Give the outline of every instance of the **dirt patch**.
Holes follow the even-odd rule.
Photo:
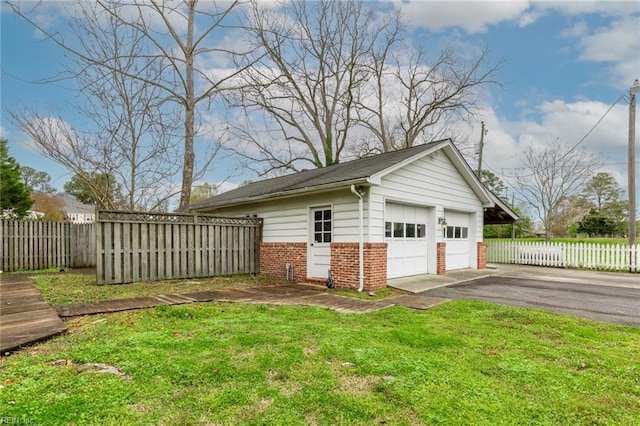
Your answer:
[[[370,376],[343,376],[339,378],[339,385],[337,391],[351,394],[362,395],[370,393],[377,384],[382,380],[380,377]]]
[[[299,381],[290,380],[287,374],[273,370],[269,370],[265,374],[266,381],[268,385],[277,389],[285,396],[290,396],[298,392],[302,389],[302,385]]]
[[[311,356],[316,354],[318,350],[319,349],[315,346],[311,346],[309,347],[305,347],[303,350],[303,354],[306,356]]]

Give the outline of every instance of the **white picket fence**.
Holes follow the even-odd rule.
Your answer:
[[[487,242],[487,261],[493,263],[503,263],[558,267],[597,270],[622,271],[640,273],[640,245],[637,244],[633,246],[620,244],[606,245],[590,243],[538,242],[502,241],[498,242]]]

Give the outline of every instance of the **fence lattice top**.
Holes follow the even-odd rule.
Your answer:
[[[258,218],[240,218],[222,217],[204,214],[176,213],[139,212],[97,210],[97,222],[128,222],[151,223],[175,223],[229,225],[235,225],[252,226],[257,227],[261,225],[262,220]]]

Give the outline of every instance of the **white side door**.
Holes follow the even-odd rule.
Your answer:
[[[310,214],[310,231],[307,255],[307,274],[308,278],[327,279],[331,261],[331,251],[330,244],[332,240],[333,222],[332,206],[312,207]]]

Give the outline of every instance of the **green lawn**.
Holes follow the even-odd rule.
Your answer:
[[[370,314],[343,314],[320,308],[208,303],[177,306],[79,318],[68,322],[69,333],[3,358],[0,373],[0,412],[1,418],[46,425],[163,425],[282,425],[416,424],[483,425],[640,425],[640,328],[619,326],[528,309],[457,300],[423,312],[396,307]],[[86,370],[85,363],[105,363],[120,369],[128,378]]]
[[[571,243],[576,244],[581,243],[585,243],[603,245],[628,245],[628,239],[624,238],[551,238],[551,243]],[[515,241],[520,242],[546,242],[545,238],[516,238]],[[508,242],[512,241],[511,238],[485,238],[484,241],[488,243],[493,241],[502,242]]]

